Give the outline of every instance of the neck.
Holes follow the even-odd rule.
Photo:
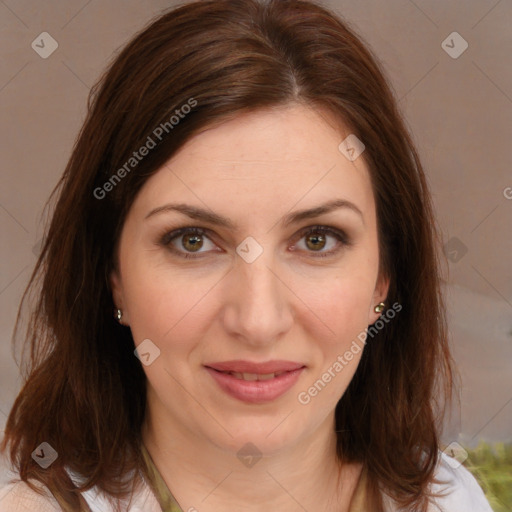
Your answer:
[[[148,413],[143,429],[143,441],[156,467],[183,511],[220,512],[236,510],[251,512],[266,510],[293,512],[320,510],[328,512],[347,512],[362,466],[355,464],[341,464],[336,455],[336,439],[333,416],[328,417],[324,423],[308,436],[289,446],[278,451],[254,457],[239,458],[236,451],[215,444],[209,440],[176,424],[172,419]]]

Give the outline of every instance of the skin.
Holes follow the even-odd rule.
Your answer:
[[[375,204],[369,175],[362,156],[351,163],[337,148],[348,134],[328,114],[297,103],[288,106],[246,114],[197,134],[145,183],[128,213],[119,241],[117,269],[110,275],[115,305],[123,310],[122,324],[130,326],[136,346],[148,338],[160,349],[160,355],[144,369],[148,379],[147,412],[142,439],[159,471],[184,511],[196,509],[201,512],[277,510],[289,512],[309,510],[347,511],[362,467],[357,464],[339,463],[335,454],[334,409],[353,376],[363,352],[359,352],[306,406],[297,400],[298,392],[305,391],[346,351],[361,332],[380,317],[373,307],[386,298],[388,280],[378,274],[379,258]],[[282,358],[307,365],[294,387],[271,403],[247,404],[224,393],[202,365],[236,359],[263,362]],[[197,259],[184,259],[159,242],[165,233],[192,226],[208,229]],[[235,222],[238,229],[229,229],[190,218],[178,212],[147,213],[165,204],[178,202],[206,208]],[[354,204],[362,214],[345,207],[286,227],[280,221],[288,213],[317,206],[333,199],[344,199]],[[329,233],[323,242],[314,239],[314,234],[301,236],[302,229],[319,225],[345,231],[351,244],[345,245]],[[264,252],[250,264],[236,253],[236,247],[250,235],[260,244]],[[255,465],[247,468],[237,457],[237,452],[250,441],[263,455]],[[168,244],[181,253],[198,254],[186,242],[186,233]],[[338,251],[322,259],[316,254]]]

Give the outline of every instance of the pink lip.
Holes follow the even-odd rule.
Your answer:
[[[220,365],[215,363],[215,367],[206,365],[206,369],[222,390],[232,397],[244,402],[256,404],[268,402],[276,399],[284,394],[293,387],[299,378],[305,366],[290,362],[278,361],[262,364],[255,364],[247,362],[237,361],[232,361],[228,363],[222,363],[228,369],[224,370],[217,369]],[[265,374],[283,371],[284,373],[268,380],[258,381],[247,381],[240,379],[224,371],[232,371],[242,373],[248,373]],[[287,363],[289,371],[283,363]]]

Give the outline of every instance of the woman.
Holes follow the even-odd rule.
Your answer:
[[[42,277],[42,284],[28,330],[29,363],[27,380],[10,413],[3,442],[22,480],[3,489],[0,511],[36,510],[225,511],[346,511],[443,510],[491,510],[470,472],[440,452],[439,429],[443,409],[440,397],[451,397],[452,375],[436,255],[437,236],[426,181],[416,152],[379,66],[357,36],[334,14],[306,1],[209,0],[186,4],[160,17],[126,46],[92,94],[88,116],[58,189],[59,196],[29,292]]]

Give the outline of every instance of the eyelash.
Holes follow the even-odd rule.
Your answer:
[[[184,235],[189,234],[201,236],[205,236],[211,240],[208,236],[209,231],[203,228],[193,227],[185,227],[171,231],[166,231],[161,237],[159,241],[159,245],[166,247],[175,254],[186,259],[196,259],[201,258],[203,253],[189,253],[176,250],[171,243],[174,239]],[[304,236],[314,233],[325,234],[333,236],[340,242],[342,246],[347,247],[351,245],[350,240],[344,232],[330,227],[317,225],[308,227],[301,230],[298,236],[297,241],[301,240]],[[323,258],[332,256],[340,251],[341,247],[323,253],[308,251],[315,257]]]

